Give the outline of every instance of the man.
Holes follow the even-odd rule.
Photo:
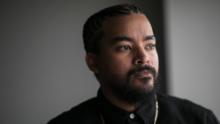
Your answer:
[[[93,71],[100,84],[100,88],[98,92],[98,96],[80,104],[50,121],[49,124],[218,124],[218,121],[211,111],[189,101],[157,93],[157,79],[159,67],[158,55],[156,49],[156,40],[150,22],[144,13],[137,6],[125,4],[127,5],[119,5],[110,7],[100,11],[91,16],[85,23],[83,31],[83,37],[86,53],[86,62],[90,70]]]

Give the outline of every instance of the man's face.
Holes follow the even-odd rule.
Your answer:
[[[103,24],[102,30],[104,35],[100,42],[100,54],[97,55],[97,72],[99,76],[99,80],[102,86],[106,89],[110,90],[113,94],[118,95],[131,95],[131,94],[135,95],[146,94],[153,90],[155,81],[158,71],[158,55],[155,47],[156,43],[151,25],[145,15],[141,14],[130,14],[130,15],[108,18]]]

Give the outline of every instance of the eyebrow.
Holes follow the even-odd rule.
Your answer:
[[[145,41],[150,40],[155,40],[156,42],[156,38],[155,35],[149,35],[144,38]]]
[[[121,35],[123,36],[118,36],[114,37],[111,41],[112,41],[112,44],[122,41],[126,41],[131,42],[136,41],[134,39],[125,35]],[[144,37],[144,41],[153,40],[157,41],[156,40],[156,37],[153,35],[148,35]]]

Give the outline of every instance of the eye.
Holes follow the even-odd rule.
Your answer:
[[[130,45],[121,45],[116,48],[118,52],[119,51],[128,51],[132,49]]]
[[[147,44],[145,47],[146,50],[148,51],[156,49],[156,44]]]

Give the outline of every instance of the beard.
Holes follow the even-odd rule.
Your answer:
[[[131,104],[135,104],[137,105],[145,103],[155,98],[155,94],[158,89],[158,85],[157,80],[158,74],[156,70],[152,67],[145,65],[146,66],[142,66],[136,67],[128,72],[126,79],[122,80],[118,80],[113,77],[112,78],[108,78],[109,80],[105,82],[106,83],[102,85],[108,85],[105,87],[108,87],[111,91],[114,96],[118,98]],[[153,77],[144,77],[141,79],[140,79],[145,86],[134,86],[134,82],[132,82],[135,74],[140,73],[138,72],[145,71],[149,72],[152,76]],[[150,81],[153,81],[153,85],[149,85]]]

